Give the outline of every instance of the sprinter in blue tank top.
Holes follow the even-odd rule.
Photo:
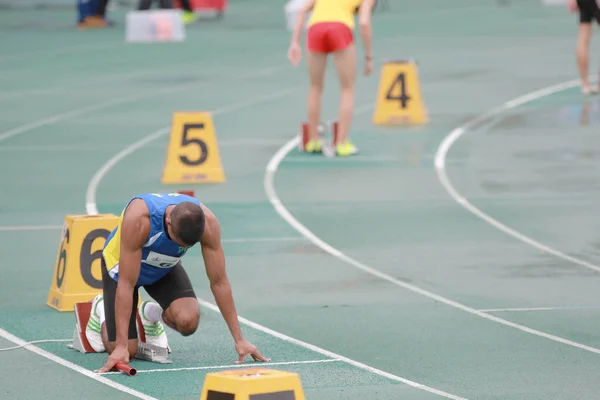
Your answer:
[[[168,349],[168,343],[163,323],[185,336],[193,334],[198,327],[200,314],[198,302],[189,278],[182,266],[181,259],[195,243],[200,243],[206,271],[214,297],[234,339],[240,363],[249,355],[256,361],[268,361],[255,346],[245,340],[240,329],[231,289],[225,269],[225,258],[221,244],[220,225],[215,215],[195,198],[179,193],[152,193],[136,196],[126,205],[120,216],[117,227],[111,232],[105,243],[101,260],[103,291],[93,300],[90,318],[86,328],[86,337],[96,352],[109,352],[107,363],[96,372],[109,372],[118,361],[126,363],[138,352],[138,334],[136,324],[136,313],[141,316],[147,343]],[[156,302],[143,301],[138,309],[138,288],[142,286]]]

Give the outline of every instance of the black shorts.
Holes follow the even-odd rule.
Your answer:
[[[179,262],[170,272],[158,281],[150,285],[143,286],[149,295],[165,310],[169,307],[172,302],[180,298],[196,298],[192,285],[186,272]],[[116,298],[117,282],[108,275],[104,259],[102,258],[101,265],[102,273],[105,319],[109,343],[116,341],[115,299]],[[135,286],[133,294],[132,310],[129,323],[128,334],[129,339],[138,339],[136,323],[136,316],[139,297],[139,286]]]
[[[577,0],[577,4],[579,9],[580,19],[580,23],[591,23],[594,18],[600,25],[600,6],[597,0]]]

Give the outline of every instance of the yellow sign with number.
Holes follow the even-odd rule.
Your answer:
[[[413,61],[397,61],[385,63],[382,68],[376,104],[373,117],[373,123],[377,125],[399,125],[424,124],[428,122],[427,110],[424,105],[421,93],[417,67]]]
[[[176,112],[173,116],[173,120],[163,173],[161,181],[166,184],[205,183],[216,183],[225,182],[225,178],[211,114],[207,112]]]
[[[65,217],[51,285],[47,301],[47,305],[59,311],[73,311],[75,303],[90,301],[102,290],[101,262],[102,250],[106,239],[110,233],[118,224],[118,217],[112,214],[102,214],[98,215],[69,215]]]
[[[297,400],[305,400],[305,396],[300,377],[297,373],[284,371],[260,368],[250,368],[238,370],[228,370],[210,373],[206,375],[201,393],[200,400],[213,400],[226,399],[245,400],[272,400],[276,399]]]

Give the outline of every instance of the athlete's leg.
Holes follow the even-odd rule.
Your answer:
[[[114,350],[116,342],[115,303],[117,283],[109,276],[103,258],[101,264],[103,288],[103,293],[95,297],[92,304],[92,309],[86,330],[86,336],[92,347],[98,352],[106,351],[110,354]],[[137,352],[138,344],[136,324],[136,312],[139,295],[137,286],[134,290],[132,302],[132,308],[128,331],[128,347],[130,358],[133,358]]]
[[[191,6],[190,0],[181,0],[181,5],[184,11],[183,14],[183,19],[184,23],[188,24],[194,22],[197,18],[197,17],[193,10]]]
[[[353,113],[355,98],[355,84],[357,65],[355,44],[351,45],[342,50],[334,52],[334,60],[339,79],[341,94],[339,110],[338,131],[338,143],[345,143],[349,134]]]
[[[150,9],[152,4],[152,0],[140,0],[138,4],[138,11],[143,11],[148,10]]]
[[[600,29],[600,2],[598,1],[596,1],[595,14],[595,19],[597,23],[597,25]],[[596,92],[600,92],[600,71],[599,69],[598,75],[598,79],[595,90]]]
[[[324,83],[324,78],[327,60],[327,55],[329,52],[329,44],[327,36],[328,23],[318,23],[309,27],[307,34],[307,63],[309,74],[309,91],[307,99],[308,129],[308,133],[309,139],[305,151],[315,153],[320,153],[322,149],[318,136],[318,126],[320,122],[321,112],[321,102]]]
[[[335,23],[330,26],[330,35],[332,43],[331,48],[334,55],[334,60],[339,80],[341,93],[338,120],[338,132],[336,148],[336,154],[339,156],[348,156],[356,153],[357,149],[348,139],[351,124],[355,98],[355,83],[357,66],[356,53],[356,49],[354,43],[353,33],[349,27],[340,23]]]
[[[579,18],[580,16],[576,53],[577,62],[581,80],[581,88],[584,93],[589,93],[591,90],[589,80],[589,49],[592,32],[592,24],[591,24],[594,14],[595,0],[576,0],[579,8]]]
[[[185,336],[189,336],[195,332],[198,326],[200,317],[200,310],[198,301],[188,276],[181,264],[179,263],[166,275],[156,283],[144,287],[148,293],[157,303],[144,302],[141,310],[142,320],[146,319],[151,322],[161,320],[173,329]]]
[[[316,52],[309,50],[307,52],[307,60],[310,80],[310,84],[307,105],[309,136],[309,141],[318,140],[318,127],[320,122],[321,112],[321,102],[324,85],[324,78],[327,61],[327,53]]]
[[[582,90],[586,91],[590,88],[589,77],[589,48],[592,31],[592,27],[591,23],[581,23],[579,26],[576,55],[577,55],[577,61],[579,72],[580,73]]]

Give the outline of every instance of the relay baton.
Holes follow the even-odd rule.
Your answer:
[[[115,369],[126,374],[130,376],[135,376],[137,372],[138,371],[134,368],[130,367],[129,365],[119,361],[114,365],[114,369]]]

